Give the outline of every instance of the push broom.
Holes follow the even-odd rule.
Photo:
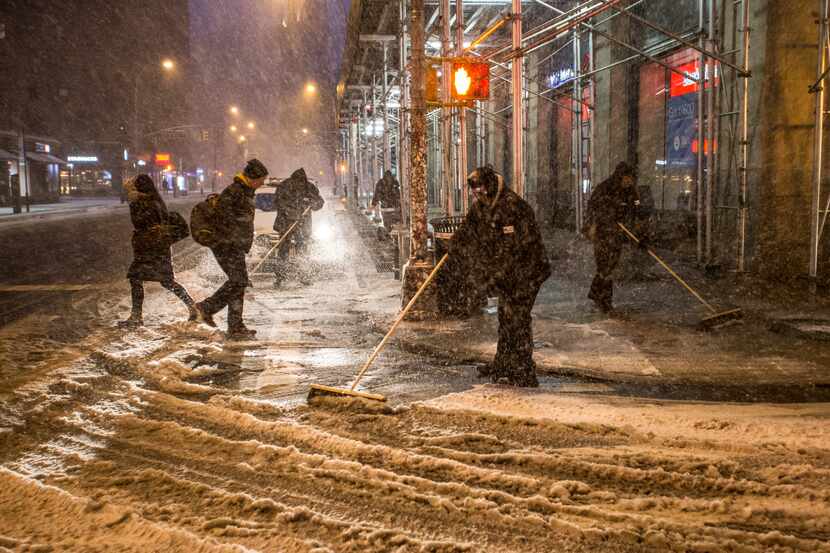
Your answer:
[[[304,220],[306,216],[311,209],[311,207],[307,207],[304,211],[300,218],[295,221],[280,238],[276,244],[264,255],[262,259],[251,273],[253,275],[259,274],[259,270],[265,262],[283,243],[286,239],[293,231],[299,223],[300,221]]]
[[[738,308],[719,312],[709,303],[705,300],[658,256],[650,248],[646,248],[647,252],[673,277],[689,292],[706,307],[710,315],[701,319],[698,325],[701,329],[708,330],[716,328],[734,322],[742,320],[743,317],[742,310]],[[640,240],[630,231],[623,224],[618,222],[618,225],[627,236],[639,246]]]
[[[307,399],[309,401],[316,397],[322,396],[347,397],[354,397],[383,402],[387,401],[384,395],[355,391],[356,387],[368,369],[392,336],[404,318],[447,260],[449,254],[444,254],[438,263],[401,312],[383,339],[376,347],[357,375],[349,389],[338,388],[319,384],[312,384]]]

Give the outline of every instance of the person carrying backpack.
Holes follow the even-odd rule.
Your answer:
[[[140,174],[136,178],[125,183],[131,218],[134,228],[132,237],[133,259],[127,274],[131,289],[132,308],[130,317],[117,325],[123,328],[133,328],[143,325],[144,281],[158,282],[166,289],[172,292],[185,304],[189,312],[189,320],[195,320],[196,316],[194,301],[183,286],[175,280],[172,265],[171,244],[181,238],[171,226],[171,215],[168,211],[151,178],[145,174]]]
[[[194,239],[210,248],[217,262],[228,277],[227,281],[210,297],[195,305],[199,320],[210,326],[216,326],[212,316],[227,305],[228,311],[228,338],[235,339],[253,338],[257,331],[246,327],[243,321],[243,312],[245,288],[251,285],[248,278],[245,256],[251,249],[254,235],[255,190],[263,185],[268,174],[267,168],[258,159],[250,159],[242,172],[235,176],[232,183],[228,186],[215,198],[208,198],[205,205],[212,204],[214,213],[212,224],[211,240],[203,242],[200,236],[202,231],[193,228]],[[197,205],[191,218],[192,228],[196,217]]]

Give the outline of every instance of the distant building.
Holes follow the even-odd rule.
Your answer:
[[[122,176],[131,156],[136,136],[139,148],[144,151],[153,145],[142,137],[148,132],[190,121],[188,91],[191,69],[188,2],[184,0],[86,0],[80,9],[78,3],[59,0],[4,0],[0,5],[0,24],[4,30],[0,43],[0,59],[4,60],[0,84],[0,130],[6,139],[0,147],[16,159],[0,159],[0,203],[13,174],[17,174],[18,147],[14,135],[52,137],[54,167],[48,167],[49,185],[41,192],[38,186],[38,199],[73,190],[67,179],[78,177],[67,164],[66,155],[104,160],[95,182],[108,182],[111,190],[120,190]],[[166,58],[173,62],[173,70],[165,70],[161,64]]]

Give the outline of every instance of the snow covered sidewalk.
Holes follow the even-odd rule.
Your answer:
[[[681,266],[681,270],[716,306],[743,308],[744,322],[705,333],[694,328],[706,311],[656,264],[635,251],[627,251],[615,292],[616,314],[611,317],[598,313],[586,296],[593,270],[589,243],[577,238],[560,236],[548,246],[555,272],[540,290],[532,316],[536,346],[535,359],[541,372],[584,376],[614,382],[722,387],[830,389],[830,350],[826,342],[770,331],[771,322],[791,318],[830,317],[830,303],[824,299],[761,287],[755,282],[742,283],[727,279],[708,281],[689,267]],[[402,327],[398,339],[408,349],[445,355],[458,361],[487,362],[494,356],[498,324],[494,307],[470,319],[411,322]]]

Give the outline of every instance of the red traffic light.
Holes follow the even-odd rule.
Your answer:
[[[454,100],[489,100],[489,66],[487,62],[469,61],[463,60],[453,62],[452,66],[451,85],[451,95]]]

